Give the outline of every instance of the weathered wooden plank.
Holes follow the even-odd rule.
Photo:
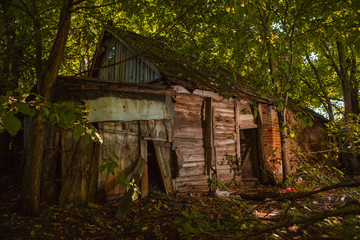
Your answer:
[[[174,105],[175,110],[179,110],[183,109],[195,111],[201,110],[201,106],[203,105],[199,104],[190,104],[186,103],[176,102]]]
[[[217,131],[214,135],[215,140],[216,139],[221,138],[230,138],[234,139],[235,135],[235,133],[230,131],[231,132],[221,133],[217,133]]]
[[[190,129],[184,130],[178,129],[174,129],[174,134],[175,138],[187,138],[202,139],[202,129],[195,128],[191,130]]]
[[[190,182],[177,182],[176,184],[178,188],[190,186],[206,186],[208,185],[207,180],[195,181],[194,180]]]
[[[188,149],[197,148],[201,149],[203,147],[203,143],[201,139],[196,139],[196,141],[194,140],[187,142],[185,141],[181,141],[181,142],[177,140],[175,140],[177,145],[180,149]]]
[[[234,107],[234,100],[235,99],[231,98],[229,100],[222,98],[224,99],[219,100],[221,101],[214,99],[214,103],[215,105],[213,106],[218,106],[225,107],[229,106]]]
[[[190,104],[201,104],[203,98],[202,97],[191,94],[176,94],[174,97],[175,101],[178,102],[178,101],[181,102],[188,102]]]
[[[241,129],[249,129],[258,128],[258,125],[253,123],[249,123],[243,124],[241,121],[240,128]]]
[[[239,120],[242,121],[249,121],[253,123],[254,123],[254,116],[251,114],[239,114]]]
[[[186,162],[198,162],[205,161],[204,156],[203,154],[199,153],[198,153],[194,151],[191,153],[184,153],[180,150],[179,150],[181,153],[183,157],[185,163]]]
[[[171,177],[171,168],[170,164],[171,158],[171,149],[167,146],[163,144],[158,144],[158,142],[154,140],[154,145],[156,157],[163,181],[165,189],[167,194],[170,194],[175,191],[175,187],[174,182]],[[167,133],[166,127],[162,121],[148,121],[148,128],[150,131],[150,137],[164,138],[168,138]]]
[[[236,156],[234,156],[238,159],[240,159],[241,155],[240,144],[240,109],[240,103],[236,98],[235,100],[235,104],[234,108],[235,114],[235,138]]]
[[[201,147],[194,147],[190,148],[186,147],[187,148],[179,147],[179,149],[184,157],[187,155],[189,155],[194,154],[199,155],[203,153],[203,148]],[[186,159],[185,160],[186,162]]]
[[[216,121],[215,127],[231,128],[232,130],[235,126],[235,121],[229,122],[224,122],[218,121],[217,123]]]
[[[200,112],[195,113],[191,112],[175,112],[174,115],[174,122],[179,123],[179,119],[181,122],[181,119],[201,119],[201,115]]]
[[[234,125],[235,123],[235,119],[232,115],[232,117],[221,116],[217,115],[216,117],[215,115],[215,121],[219,122],[230,123]]]
[[[234,133],[235,131],[235,126],[230,127],[216,126],[215,127],[215,132],[216,134],[227,133]]]
[[[216,140],[222,140],[231,139],[235,141],[235,133],[227,133],[219,134],[219,133],[214,136],[217,136],[213,138]]]
[[[229,138],[231,139],[227,138],[225,139],[223,138],[214,139],[216,140],[216,146],[223,145],[236,145],[236,143],[234,139],[232,138],[233,139]]]
[[[227,117],[231,118],[235,118],[235,117],[234,113],[220,112],[216,111],[214,114],[214,116]]]
[[[220,114],[230,114],[234,115],[234,109],[229,107],[230,108],[223,108],[215,107],[216,112]]]
[[[210,177],[204,174],[202,175],[190,176],[188,177],[180,176],[177,178],[176,179],[176,183],[186,182],[197,181],[208,181],[206,180]]]
[[[145,162],[144,170],[141,179],[141,197],[144,198],[147,196],[148,196],[149,189],[148,170],[148,159],[147,142],[141,136],[139,140],[140,142],[140,155],[141,157]],[[139,124],[141,135],[147,133],[147,125],[146,121],[139,121]]]
[[[184,177],[200,175],[203,175],[204,173],[204,168],[200,169],[194,168],[183,168],[185,167],[181,168],[179,172],[179,176]]]
[[[176,126],[173,127],[176,128],[180,129],[185,127],[192,126],[190,127],[201,128],[202,126],[201,121],[197,119],[185,119],[181,120],[177,119],[174,119],[174,122],[177,123]]]
[[[186,162],[188,161],[184,162],[183,167],[183,168],[192,167],[202,167],[202,169],[205,165],[205,163],[201,161],[202,162]]]

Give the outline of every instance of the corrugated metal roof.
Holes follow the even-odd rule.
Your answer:
[[[102,44],[105,44],[106,40],[105,39],[112,35],[131,46],[139,55],[143,56],[157,67],[162,73],[164,78],[174,84],[178,84],[183,86],[191,91],[198,89],[207,90],[219,93],[223,95],[234,96],[244,95],[251,96],[251,98],[258,98],[258,96],[248,89],[246,89],[246,79],[236,74],[237,81],[232,74],[224,68],[215,64],[209,68],[209,67],[193,61],[188,57],[180,53],[167,48],[162,44],[150,38],[139,35],[135,33],[116,28],[106,28],[103,35]],[[100,44],[93,63],[93,71],[91,77],[98,77],[97,74],[98,70],[101,65],[101,60],[104,56],[104,47]]]

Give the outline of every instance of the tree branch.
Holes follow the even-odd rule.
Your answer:
[[[359,187],[360,185],[360,181],[356,181],[358,182],[344,183],[340,183],[324,187],[313,191],[307,192],[303,192],[293,193],[287,194],[271,200],[272,201],[277,201],[294,200],[304,198],[318,193],[327,191],[338,188],[351,187]]]
[[[247,234],[238,235],[237,237],[241,239],[247,239],[252,236],[257,236],[263,234],[270,233],[276,230],[292,226],[301,224],[310,225],[330,217],[344,217],[344,216],[360,214],[360,207],[351,207],[353,208],[338,209],[334,210],[330,210],[297,219],[290,220],[288,219],[284,220],[277,224],[275,224],[269,227],[261,229],[256,229],[253,231]]]

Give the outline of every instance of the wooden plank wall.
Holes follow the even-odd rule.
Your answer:
[[[178,151],[184,161],[180,169],[178,178],[176,178],[176,184],[178,192],[202,192],[208,190],[208,184],[207,182],[208,176],[205,172],[205,163],[203,142],[202,116],[203,98],[199,96],[188,94],[178,94],[173,98],[175,99],[174,110],[174,119],[173,132],[175,144],[178,148]]]
[[[147,61],[144,57],[141,56],[133,57],[137,55],[135,52],[113,36],[107,41],[106,51],[102,60],[101,66],[105,66],[111,64],[117,63],[123,61],[121,64],[117,64],[112,66],[105,67],[99,70],[99,78],[108,80],[112,80],[116,81],[134,83],[148,83],[157,79],[161,76],[160,71],[151,63]],[[114,54],[112,58],[109,57],[110,53],[114,47]]]
[[[124,169],[137,161],[139,154],[139,141],[138,124],[136,120],[132,122],[99,122],[99,129],[103,137],[103,142],[102,146],[100,150],[99,163],[102,164],[102,159],[105,158],[112,157],[113,160],[117,162],[118,166],[117,171],[125,170]],[[125,193],[125,189],[123,185],[119,185],[116,178],[116,175],[108,174],[104,171],[99,173],[98,178],[98,191],[105,192],[106,198],[108,200],[118,197]],[[120,159],[113,158],[112,152],[116,155]]]
[[[225,100],[213,100],[212,104],[213,106],[213,117],[214,139],[216,163],[217,178],[221,180],[223,183],[227,184],[231,182],[233,178],[233,172],[231,171],[231,167],[226,158],[226,156],[231,156],[234,160],[236,156],[236,143],[235,139],[236,135],[235,126],[235,102],[233,98],[228,100],[224,99]]]
[[[179,192],[202,191],[208,191],[208,186],[207,180],[209,176],[205,159],[204,135],[206,126],[206,111],[209,111],[205,104],[210,102],[208,98],[189,94],[177,94],[175,98],[174,130],[175,142],[184,161],[183,165],[180,168],[179,176],[176,180],[176,185]],[[234,171],[230,168],[235,167],[237,157],[240,156],[240,139],[239,132],[242,127],[246,129],[256,127],[249,102],[244,100],[226,99],[213,98],[211,101],[212,127],[214,150],[213,157],[216,159],[213,164],[212,168],[216,168],[216,177],[226,184],[231,184],[234,178]],[[228,162],[230,156],[232,162]],[[240,178],[236,178],[239,184]]]

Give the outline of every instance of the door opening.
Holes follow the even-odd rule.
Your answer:
[[[163,181],[162,177],[158,163],[158,159],[157,158],[153,141],[147,141],[148,163],[148,174],[149,188],[150,192],[154,190],[158,190],[165,193],[166,192]]]
[[[254,129],[244,129],[240,131],[240,135],[241,165],[241,177],[242,185],[254,185],[259,184],[260,180],[260,165],[258,148],[258,144],[257,129],[253,128]]]

